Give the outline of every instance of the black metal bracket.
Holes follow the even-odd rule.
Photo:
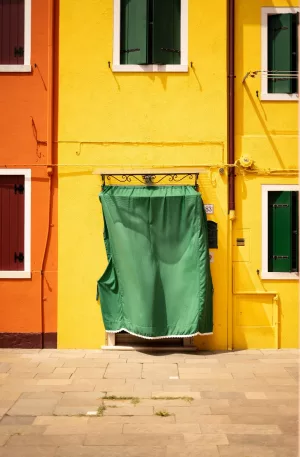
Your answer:
[[[274,28],[273,31],[276,32],[282,30],[288,30],[288,27],[280,27],[278,28]]]
[[[121,50],[120,53],[127,53],[136,52],[140,51],[140,48],[136,48],[132,49],[129,49]]]
[[[163,182],[163,181],[174,184],[181,182],[185,179],[194,180],[194,186],[197,191],[198,189],[198,181],[199,173],[189,173],[185,172],[165,173],[164,172],[158,173],[153,174],[144,174],[126,173],[101,174],[103,186],[107,185],[111,185],[112,178],[120,183],[130,183],[134,180],[137,180],[138,182],[147,186],[152,186]]]
[[[180,51],[176,49],[166,48],[161,48],[161,50],[168,52],[176,53],[180,54]]]
[[[14,254],[14,258],[15,264],[18,260],[18,262],[23,263],[24,261],[24,254],[21,252],[17,253],[16,251]]]
[[[14,47],[14,57],[24,57],[24,48],[22,47]]]
[[[14,193],[17,194],[17,193],[20,194],[24,194],[24,186],[22,184],[18,185],[15,184],[14,187]]]

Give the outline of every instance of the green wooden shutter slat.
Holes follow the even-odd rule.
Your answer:
[[[148,0],[121,0],[121,21],[120,60],[121,64],[148,64]]]
[[[299,193],[293,190],[292,195],[292,249],[292,271],[294,272],[298,272],[299,270],[299,225],[298,210],[299,206],[298,205]]]
[[[181,22],[180,18],[181,14],[181,0],[153,0],[153,38],[152,49],[153,63],[160,64],[180,64],[180,53],[181,43],[180,36]]]
[[[298,41],[298,31],[299,17],[299,13],[297,13],[292,15],[292,64],[292,68],[293,72],[298,72],[298,46],[299,48]],[[294,93],[298,93],[298,78],[293,78],[292,83],[292,92]]]
[[[292,192],[286,191],[277,191],[275,192],[269,192],[268,204],[269,208],[268,218],[268,231],[269,243],[268,247],[269,269],[270,272],[292,272]]]
[[[283,72],[287,72],[287,76],[282,75],[269,77],[268,82],[268,91],[272,93],[292,93],[292,79],[289,77],[292,70],[292,52],[293,32],[293,28],[292,24],[293,20],[293,14],[277,14],[268,16],[268,70],[272,72],[276,71]]]

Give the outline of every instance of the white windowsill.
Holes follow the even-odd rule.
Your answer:
[[[261,271],[261,279],[276,280],[299,280],[299,273],[293,272],[295,273],[286,273]]]
[[[161,73],[166,72],[164,73],[184,72],[188,72],[188,65],[159,65],[155,64],[151,65],[139,65],[113,64],[112,68],[114,72],[134,72],[151,73],[156,72]]]
[[[29,73],[33,70],[32,69],[31,65],[0,65],[0,73]]]
[[[298,102],[299,100],[299,95],[297,94],[286,94],[268,93],[262,93],[260,97],[260,100],[265,101],[294,101]]]
[[[0,279],[30,279],[31,277],[31,272],[29,271],[0,271]]]

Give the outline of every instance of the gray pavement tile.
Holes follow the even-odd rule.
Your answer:
[[[272,435],[278,434],[282,434],[282,432],[278,426],[279,425],[267,424],[260,425],[252,424],[246,424],[241,423],[237,424],[200,424],[200,429],[202,433],[209,434],[217,433],[232,434],[243,434],[241,435],[256,434],[254,435],[263,434]]]
[[[246,440],[248,445],[261,446],[265,446],[267,447],[272,446],[274,447],[279,446],[286,447],[297,448],[298,444],[298,437],[294,435],[248,435]],[[229,444],[237,445],[241,445],[245,444],[245,436],[241,435],[228,434],[227,437],[229,441]]]
[[[97,435],[87,435],[84,442],[85,445],[96,446],[160,446],[165,446],[169,444],[184,444],[184,440],[183,435],[168,435],[156,434],[154,429],[153,434],[125,434],[101,436]]]
[[[99,404],[93,404],[95,405],[89,404],[91,405],[71,406],[58,406],[54,408],[53,414],[56,416],[72,416],[87,415],[90,411],[97,413],[99,406]]]
[[[148,457],[165,457],[165,448],[160,446],[156,447],[150,446],[145,446],[140,446],[73,446],[59,447],[57,451],[56,457],[96,457]]]
[[[202,445],[186,444],[183,446],[179,446],[173,445],[167,446],[166,457],[200,457],[198,456],[205,457],[219,457],[218,449],[216,445]]]
[[[63,394],[62,392],[42,391],[40,392],[25,392],[20,395],[20,399],[48,399],[52,400],[51,399],[59,401],[63,396]]]
[[[9,435],[0,435],[0,446],[4,446],[9,439]]]
[[[43,415],[52,414],[57,403],[57,399],[21,399],[16,401],[13,407],[8,411],[8,415],[13,416],[36,416]]]
[[[0,426],[3,425],[32,425],[35,419],[35,417],[25,416],[11,416],[5,415],[0,422]]]
[[[272,425],[270,424],[281,426],[283,423],[286,428],[288,424],[293,425],[297,417],[285,416],[278,414],[273,414],[265,415],[258,413],[246,414],[236,414],[230,413],[228,416],[232,424],[238,424],[242,423],[246,424],[261,425],[267,424]]]
[[[0,423],[0,435],[12,435],[16,434],[29,435],[43,434],[45,432],[46,428],[45,426],[25,425],[16,424],[14,425],[1,425]]]
[[[56,436],[54,435],[24,435],[26,436],[18,435],[12,435],[9,439],[6,446],[14,446],[18,447],[23,446],[41,446],[39,447],[58,446],[82,445],[84,440],[84,435],[65,435],[67,436],[61,435]]]
[[[27,446],[21,447],[16,449],[16,447],[12,446],[4,446],[0,448],[0,457],[17,457],[15,456],[22,457],[54,457],[57,447],[33,446]]]
[[[244,400],[245,398],[245,393],[241,392],[227,392],[209,391],[201,391],[200,394],[201,394],[201,398],[206,399],[226,399],[230,400],[235,399],[240,399]]]
[[[169,434],[188,433],[200,433],[200,428],[197,423],[181,424],[167,424],[161,423],[159,427],[156,428],[155,432],[161,434],[166,434],[171,435]],[[123,433],[127,434],[127,433],[131,434],[142,433],[153,433],[153,427],[148,424],[125,424],[123,429]]]
[[[244,444],[242,445],[218,446],[219,452],[220,457],[284,457],[298,457],[298,453],[297,449],[292,449],[289,447],[267,447]]]

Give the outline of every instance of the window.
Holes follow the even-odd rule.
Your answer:
[[[13,170],[1,169],[0,172],[0,278],[31,278],[30,262],[30,248],[31,199],[31,170]]]
[[[31,71],[30,59],[31,15],[31,0],[0,0],[0,19],[1,23],[0,32],[0,72],[26,72]]]
[[[188,0],[114,0],[114,39],[113,62],[113,70],[126,72],[179,71],[188,71],[187,54],[187,20]]]
[[[262,248],[263,261],[262,278],[267,279],[298,279],[299,266],[298,251],[298,233],[299,229],[298,214],[298,201],[299,197],[298,186],[285,186],[275,185],[273,186],[263,186],[263,194],[262,217],[263,224],[262,233],[263,237]]]
[[[298,100],[298,34],[299,8],[262,8],[262,100]]]

